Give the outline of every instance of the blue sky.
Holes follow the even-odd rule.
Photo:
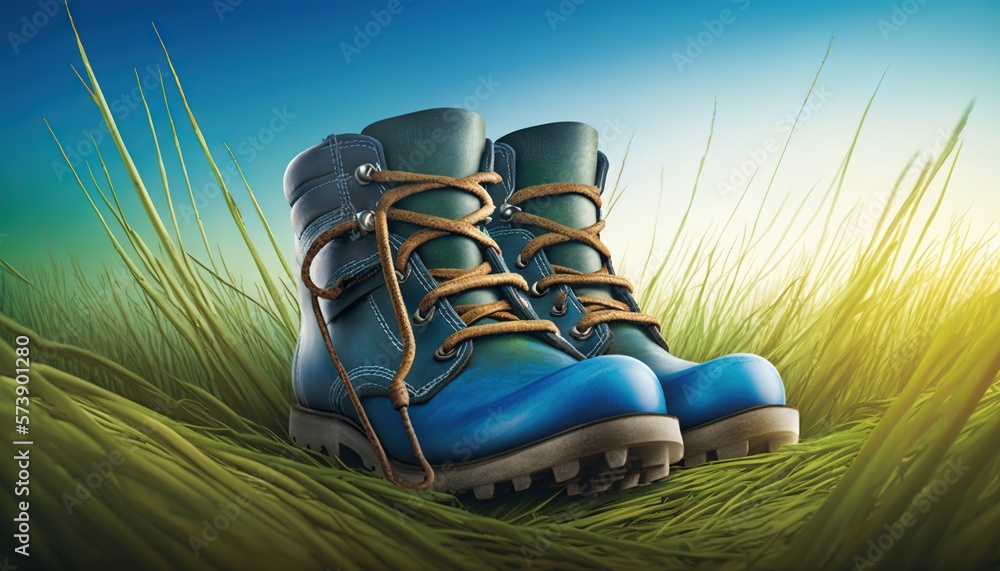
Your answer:
[[[949,132],[969,102],[977,100],[944,214],[972,208],[974,227],[985,230],[1000,213],[1000,74],[1000,3],[984,1],[907,0],[783,2],[752,0],[693,2],[628,2],[564,0],[495,3],[406,0],[351,2],[224,0],[130,2],[75,0],[71,7],[98,77],[149,189],[163,203],[146,116],[134,97],[135,69],[146,86],[170,173],[178,174],[155,71],[166,64],[150,22],[161,31],[216,160],[225,163],[224,141],[234,149],[275,231],[291,252],[290,228],[280,185],[285,165],[299,151],[330,133],[356,132],[378,119],[429,107],[468,106],[485,116],[491,138],[534,124],[564,120],[586,121],[602,130],[602,146],[616,165],[633,133],[635,138],[623,179],[630,186],[620,214],[630,222],[609,227],[605,237],[617,251],[646,249],[654,215],[661,169],[667,191],[661,224],[669,229],[686,200],[708,135],[713,105],[718,105],[714,136],[694,221],[705,226],[727,215],[736,201],[724,188],[733,171],[749,159],[769,176],[776,160],[773,144],[784,144],[788,115],[797,112],[832,36],[835,41],[808,118],[797,133],[772,191],[778,199],[830,180],[885,69],[890,68],[868,119],[847,184],[845,202],[877,205],[913,152],[933,152],[942,132]],[[0,65],[14,88],[5,89],[0,146],[0,256],[23,268],[44,253],[43,235],[57,260],[74,256],[94,267],[115,257],[82,193],[60,165],[58,152],[41,119],[47,118],[64,144],[79,151],[81,165],[96,158],[85,133],[101,137],[99,114],[71,69],[80,61],[63,7],[43,0],[9,0],[0,9],[5,44],[0,47]],[[229,253],[239,239],[188,127],[179,121],[185,154],[210,236]],[[110,161],[125,208],[140,218],[141,210],[106,136],[100,147]],[[196,227],[181,209],[181,228],[188,243],[195,243]],[[167,84],[175,120],[184,119],[174,87]],[[248,220],[252,213],[236,178],[231,183]],[[170,181],[175,195],[186,191],[176,175]],[[754,187],[749,198],[759,197],[764,187]]]

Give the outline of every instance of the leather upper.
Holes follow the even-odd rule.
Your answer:
[[[701,364],[677,358],[668,352],[667,344],[656,327],[627,323],[599,324],[589,338],[578,340],[569,333],[584,311],[570,286],[559,286],[530,301],[538,315],[548,316],[559,287],[568,294],[569,303],[565,315],[550,317],[562,332],[563,336],[588,357],[599,355],[627,355],[638,359],[651,368],[660,382],[670,414],[677,416],[683,430],[753,407],[785,404],[784,387],[780,376],[771,363],[759,356],[747,354],[726,355]],[[543,249],[539,251],[520,268],[516,266],[517,257],[526,243],[536,236],[530,231],[500,219],[500,208],[516,190],[515,150],[507,144],[496,143],[495,170],[505,179],[488,190],[498,208],[489,227],[491,234],[501,246],[506,263],[524,276],[529,284],[553,272]],[[599,152],[595,185],[604,190],[609,164],[606,156]],[[614,298],[626,303],[632,311],[641,311],[632,294],[623,288],[615,286],[611,288]],[[608,271],[614,273],[611,261],[605,260]]]
[[[381,270],[374,235],[356,233],[346,238],[337,240],[323,248],[313,262],[312,279],[323,287],[330,287],[340,276],[359,277],[360,281],[335,300],[320,299],[321,309],[330,326],[331,338],[359,396],[384,395],[402,354],[402,344]],[[373,210],[386,187],[377,183],[362,185],[354,178],[354,168],[368,162],[381,169],[385,163],[378,141],[361,135],[334,135],[297,156],[285,173],[285,190],[292,206],[293,227],[298,235],[297,257],[299,261],[316,237],[334,225],[353,218],[359,211]],[[303,317],[293,372],[295,391],[300,403],[311,408],[347,412],[351,409],[342,383],[330,382],[338,377],[312,313],[310,292],[299,283],[299,294]],[[455,358],[445,361],[434,359],[433,352],[446,337],[465,326],[446,299],[438,303],[437,318],[413,329],[417,344],[431,350],[418,352],[405,383],[413,401],[419,403],[428,398],[467,364],[471,351],[471,342],[462,343]],[[418,254],[410,259],[410,277],[400,285],[407,308],[416,308],[421,298],[437,285],[423,266]],[[394,253],[402,240],[394,235],[390,238]]]
[[[461,344],[455,357],[439,361],[433,354],[447,336],[465,326],[446,298],[437,302],[433,319],[412,328],[417,351],[405,383],[410,396],[409,413],[427,459],[436,464],[463,461],[505,451],[589,422],[627,414],[664,414],[666,410],[655,376],[645,365],[627,357],[609,357],[587,361],[566,339],[550,334],[513,334],[479,338]],[[356,232],[328,243],[313,261],[312,278],[317,285],[328,287],[343,276],[354,282],[337,300],[319,300],[332,342],[389,456],[405,462],[415,461],[398,416],[387,396],[387,388],[401,360],[402,343],[384,279],[373,234]],[[299,264],[315,238],[338,223],[354,218],[362,210],[373,210],[387,187],[380,183],[359,184],[353,171],[365,162],[384,169],[385,158],[379,141],[363,135],[333,135],[296,157],[285,172],[285,192],[292,209],[292,222],[298,242],[297,257]],[[310,292],[300,282],[298,291],[303,316],[300,336],[293,362],[293,386],[298,403],[308,408],[340,414],[357,419],[313,315]],[[438,285],[415,252],[408,261],[408,278],[400,283],[404,301],[411,314],[425,294]],[[532,300],[511,286],[498,288],[520,318],[536,319]],[[507,271],[503,259],[487,248],[483,257],[499,272]],[[494,147],[488,142],[482,169],[492,169]],[[392,233],[389,238],[394,255],[404,238]],[[503,417],[502,430],[496,431],[497,414]],[[475,450],[463,444],[470,437],[475,441]]]
[[[524,267],[517,267],[518,255],[529,240],[535,237],[529,230],[513,227],[511,223],[503,221],[499,215],[499,209],[515,191],[516,169],[515,152],[508,144],[496,143],[494,170],[503,177],[503,182],[489,187],[489,191],[498,210],[488,227],[490,234],[501,246],[506,264],[520,273],[530,284],[547,275],[551,275],[553,271],[544,251],[540,250],[529,260],[522,260]],[[571,337],[570,332],[585,311],[570,287],[565,285],[550,289],[531,299],[532,306],[539,315],[552,320],[559,328],[564,338],[570,339],[572,344],[589,358],[608,352],[613,340],[613,334],[607,324],[599,324],[588,338],[582,340]],[[595,183],[603,192],[609,167],[608,158],[599,151]],[[559,290],[564,290],[570,299],[565,315],[553,315],[552,310]],[[631,294],[622,288],[614,287],[613,291],[616,298],[626,303],[634,310],[638,310],[638,306]],[[666,343],[655,327],[642,328],[653,342],[666,350]],[[606,266],[610,272],[615,273],[611,261],[607,259]]]

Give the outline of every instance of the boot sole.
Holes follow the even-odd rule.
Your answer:
[[[477,499],[488,499],[509,491],[521,491],[533,486],[566,486],[569,495],[597,493],[612,487],[626,489],[658,480],[669,475],[670,465],[682,459],[684,448],[677,418],[664,415],[629,415],[578,426],[515,450],[473,461],[434,466],[435,476],[434,489],[454,493],[472,491]],[[360,460],[361,467],[383,476],[373,449],[361,429],[350,419],[339,415],[312,410],[296,405],[291,410],[289,430],[294,445],[324,454],[338,456],[343,460]],[[419,482],[424,475],[419,467],[390,460],[394,471],[407,480]]]
[[[784,445],[799,442],[799,414],[796,409],[785,406],[764,406],[743,411],[682,432],[686,451],[683,461],[684,467],[702,464],[708,461],[735,458],[759,453],[774,452]]]

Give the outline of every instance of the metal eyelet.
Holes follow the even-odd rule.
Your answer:
[[[522,210],[520,207],[508,204],[505,203],[499,207],[498,211],[500,220],[506,222],[511,220],[513,216],[516,212],[521,212]]]
[[[435,312],[435,306],[431,306],[431,307],[427,314],[423,315],[419,307],[416,310],[413,315],[413,321],[414,325],[421,325],[433,319]]]
[[[560,317],[566,315],[568,311],[568,301],[566,301],[560,306],[553,305],[549,312],[551,316],[556,317]]]
[[[458,346],[454,347],[449,351],[444,351],[443,346],[437,348],[434,353],[434,358],[439,361],[445,361],[449,360],[453,358],[457,355],[458,351]]]
[[[529,289],[529,293],[532,297],[537,298],[542,297],[548,290],[548,288],[541,290],[538,289],[538,281],[531,284]]]
[[[522,258],[521,254],[519,253],[514,262],[515,267],[519,269],[523,269],[527,267],[527,262],[523,261]]]
[[[584,341],[588,339],[592,336],[594,329],[593,327],[588,327],[582,331],[578,329],[577,325],[574,325],[569,332],[570,336],[579,341]]]
[[[394,272],[398,282],[401,284],[406,282],[410,278],[412,270],[408,263],[405,267],[403,272],[400,272],[398,269]]]
[[[373,174],[378,170],[372,163],[366,163],[357,167],[354,172],[354,177],[359,184],[363,185],[367,185],[373,182]]]
[[[375,228],[375,224],[374,222],[375,218],[374,211],[370,210],[364,210],[366,211],[361,211],[356,214],[356,220],[364,233],[373,232]]]

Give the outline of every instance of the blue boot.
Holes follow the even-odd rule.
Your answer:
[[[784,387],[779,374],[765,358],[747,354],[726,355],[701,364],[680,359],[670,354],[654,317],[642,313],[631,294],[632,283],[614,273],[608,249],[598,237],[606,222],[600,219],[601,196],[608,168],[607,158],[597,150],[598,132],[583,123],[555,123],[517,131],[500,139],[495,148],[495,168],[504,181],[488,188],[498,208],[488,229],[503,251],[508,264],[529,283],[534,311],[553,320],[567,340],[588,357],[625,354],[648,364],[660,381],[668,410],[679,419],[684,440],[686,465],[774,450],[783,444],[797,442],[799,427],[798,411],[785,405]]]
[[[571,493],[602,490],[616,483],[625,487],[662,478],[682,453],[679,423],[667,414],[658,382],[649,367],[624,355],[585,360],[548,320],[538,320],[523,292],[529,289],[523,278],[506,270],[498,246],[483,228],[495,208],[483,185],[500,181],[492,169],[493,149],[480,116],[461,109],[435,109],[381,121],[356,134],[333,135],[293,159],[284,177],[298,249],[302,325],[292,373],[296,401],[290,416],[290,437],[300,446],[360,464],[407,488],[474,492],[477,498],[488,498],[505,489],[522,490],[534,484],[565,483]]]

